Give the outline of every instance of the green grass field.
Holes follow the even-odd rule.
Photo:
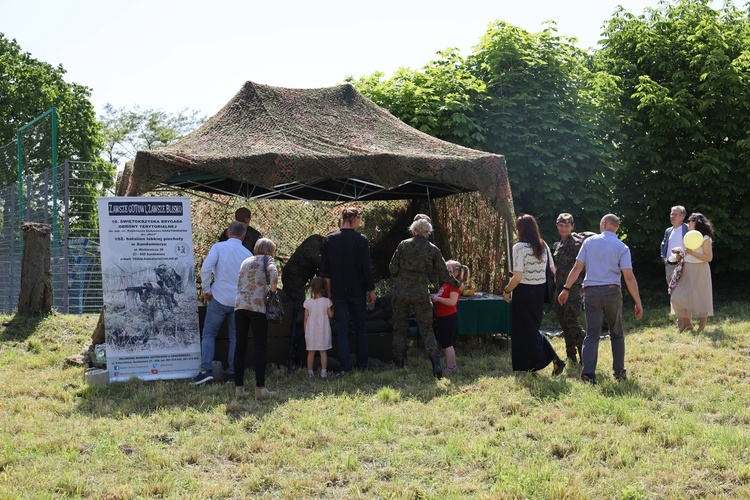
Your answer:
[[[275,400],[237,400],[232,386],[217,383],[194,387],[189,381],[130,382],[92,388],[83,382],[83,368],[67,365],[65,358],[80,351],[95,325],[96,317],[56,315],[41,320],[3,316],[0,331],[0,498],[243,498],[261,496],[288,498],[332,497],[351,498],[750,498],[750,310],[745,302],[717,302],[717,313],[704,333],[677,333],[665,306],[647,308],[643,321],[634,323],[630,303],[625,303],[628,382],[618,383],[611,378],[611,352],[607,341],[601,342],[597,387],[579,383],[576,367],[568,366],[564,375],[553,379],[550,366],[537,377],[511,372],[509,351],[501,351],[490,342],[460,343],[457,348],[460,373],[435,381],[420,349],[413,347],[405,370],[383,366],[339,380],[308,379],[303,369],[290,376],[280,368],[270,369],[268,387],[280,392]],[[552,343],[564,353],[562,338]]]

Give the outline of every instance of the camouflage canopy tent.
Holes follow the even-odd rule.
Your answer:
[[[201,127],[177,142],[163,149],[138,152],[134,162],[127,166],[116,194],[137,196],[163,185],[255,199],[294,199],[338,201],[436,198],[462,192],[480,191],[505,221],[513,220],[513,206],[504,157],[459,146],[427,135],[407,125],[363,96],[350,84],[318,89],[298,89],[274,87],[247,82],[236,96]]]
[[[304,239],[312,234],[325,234],[335,229],[339,206],[355,201],[368,212],[365,234],[369,237],[376,274],[382,279],[389,277],[388,262],[416,210],[430,213],[436,226],[435,242],[447,258],[459,258],[474,269],[483,268],[473,281],[485,291],[499,291],[505,278],[510,233],[515,233],[512,197],[503,156],[462,147],[433,137],[412,128],[360,94],[351,84],[319,89],[296,89],[273,87],[249,82],[214,116],[195,131],[164,149],[137,152],[135,160],[127,165],[118,183],[116,195],[140,196],[146,193],[204,192],[237,197],[253,211],[253,226],[277,243],[277,257],[287,259]],[[205,238],[195,232],[196,254],[205,254],[215,240],[212,232]],[[224,224],[229,211],[217,222],[208,221],[208,227]],[[277,218],[276,210],[284,210],[285,217]]]

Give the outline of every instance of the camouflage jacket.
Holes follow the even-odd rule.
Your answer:
[[[146,312],[153,317],[154,313],[158,311],[162,313],[162,318],[168,318],[172,316],[173,306],[171,298],[172,292],[166,287],[162,285],[154,287],[150,282],[145,285],[146,290],[140,295],[140,299],[146,307]]]
[[[163,264],[155,268],[155,273],[161,282],[162,280],[164,286],[172,293],[176,293],[180,294],[184,292],[182,277],[174,269]]]
[[[398,246],[389,264],[389,269],[392,276],[396,278],[394,285],[394,293],[407,295],[424,294],[429,293],[429,283],[436,276],[440,283],[447,283],[457,288],[462,285],[448,270],[439,248],[420,235],[409,239],[403,240]]]
[[[570,272],[573,267],[585,236],[574,232],[564,241],[554,242],[554,252],[553,257],[556,268],[556,273],[555,277],[558,287],[562,287],[565,283]],[[581,285],[583,281],[585,273],[581,272],[574,285]]]

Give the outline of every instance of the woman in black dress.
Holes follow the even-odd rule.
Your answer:
[[[512,370],[517,371],[530,371],[535,372],[544,368],[552,362],[554,366],[552,375],[561,375],[566,363],[558,356],[548,339],[540,333],[546,284],[546,268],[548,259],[554,273],[554,266],[549,249],[541,237],[535,218],[530,215],[523,215],[516,220],[519,241],[513,246],[513,259],[514,269],[512,279],[503,291],[503,297],[511,303],[511,340]]]

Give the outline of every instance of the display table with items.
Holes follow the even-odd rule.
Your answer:
[[[459,316],[458,335],[477,335],[510,334],[510,304],[504,300],[502,296],[478,292],[471,296],[460,296],[457,307]]]

